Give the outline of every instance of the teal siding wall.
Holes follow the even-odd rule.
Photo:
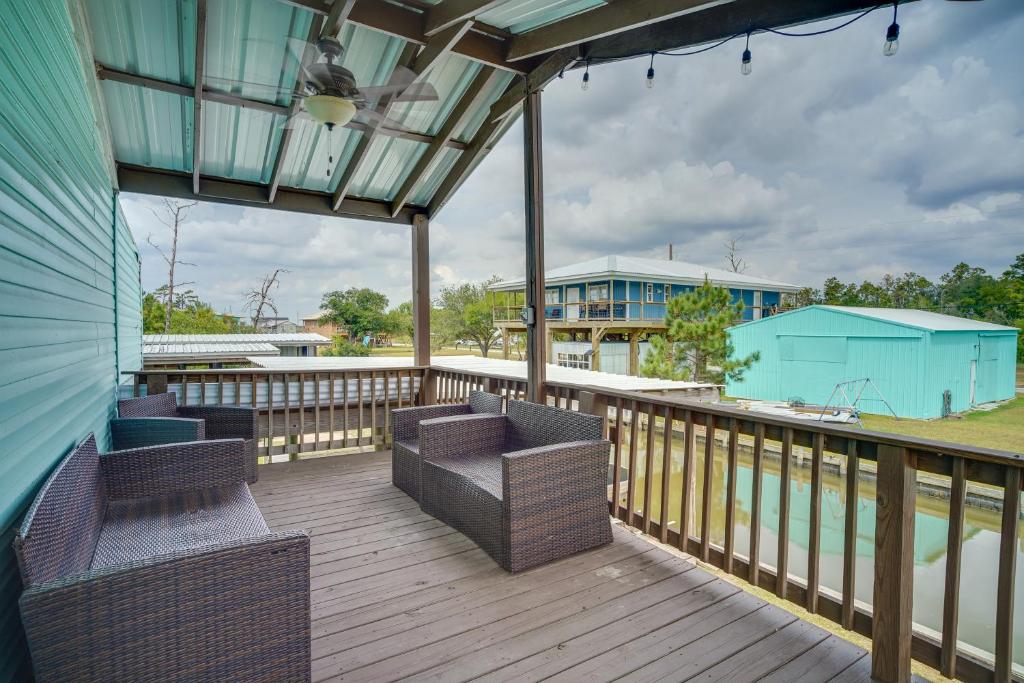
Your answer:
[[[1016,338],[1013,332],[1000,333],[956,332],[933,332],[822,308],[808,307],[731,328],[730,335],[737,357],[760,351],[761,358],[740,382],[728,382],[726,389],[730,396],[763,400],[782,401],[797,397],[809,403],[824,404],[838,382],[870,378],[900,417],[932,418],[941,416],[943,390],[951,390],[953,411],[963,411],[970,407],[970,363],[977,360],[976,403],[1013,398]],[[886,413],[885,405],[874,399],[861,401],[865,412]]]
[[[38,487],[59,459],[90,431],[96,432],[102,449],[108,445],[107,419],[114,413],[116,371],[141,367],[138,257],[128,227],[119,213],[92,107],[86,68],[79,56],[72,21],[64,0],[0,0],[0,78],[4,96],[0,100],[0,442],[5,446],[0,452],[0,681],[27,678],[29,669],[16,602],[21,587],[11,545],[15,527]]]

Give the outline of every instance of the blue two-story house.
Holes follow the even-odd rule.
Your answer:
[[[799,291],[799,286],[681,261],[610,255],[550,270],[545,275],[546,290],[545,317],[548,322],[548,362],[601,369],[600,359],[622,356],[622,363],[606,364],[605,370],[636,374],[644,351],[638,342],[644,335],[663,329],[667,300],[697,287],[707,280],[730,291],[734,299],[744,302],[743,321],[759,319],[785,309],[784,296]],[[508,350],[508,336],[524,329],[521,318],[525,283],[523,278],[496,283],[489,288],[495,295],[494,319]],[[582,337],[590,342],[590,352],[561,352],[559,347],[574,343],[578,346]],[[572,342],[552,341],[554,332],[565,333]]]

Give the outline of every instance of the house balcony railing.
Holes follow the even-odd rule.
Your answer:
[[[620,322],[624,323],[647,322],[663,323],[666,312],[666,304],[662,302],[602,300],[581,302],[545,304],[545,319],[550,322],[588,323]],[[493,307],[493,318],[496,323],[521,323],[524,309],[524,305],[502,305]],[[787,310],[776,306],[746,307],[742,321],[748,321],[758,317],[765,317]]]
[[[1013,614],[1024,455],[769,415],[657,395],[551,382],[543,387],[546,403],[603,416],[610,441],[609,512],[617,519],[726,572],[873,640],[873,669],[881,680],[908,680],[911,658],[966,681],[1012,680]],[[226,402],[259,408],[263,457],[296,459],[303,453],[342,448],[385,449],[389,441],[390,409],[412,404],[465,402],[470,390],[485,390],[510,398],[524,398],[528,386],[521,378],[426,367],[368,368],[331,371],[271,372],[257,370],[135,373],[134,394],[173,390],[186,405]],[[957,642],[967,493],[981,486],[996,499],[1001,522],[997,526],[995,606],[992,616],[993,652],[987,653]],[[949,518],[944,576],[931,593],[942,605],[940,626],[927,629],[912,623],[916,494],[918,477],[947,486]],[[841,543],[841,586],[822,586],[822,517],[829,511],[842,517]],[[875,552],[870,562],[874,590],[870,604],[855,599],[855,587],[859,570],[857,548],[869,536]],[[845,504],[841,513],[823,504],[824,474],[842,474]],[[795,558],[790,536],[795,504],[808,505],[806,545]],[[874,530],[858,518],[860,487],[867,479],[875,497]],[[737,480],[740,451],[750,463],[749,510],[742,510]],[[777,513],[763,504],[769,472],[779,479]],[[774,553],[762,552],[761,525],[775,530]],[[749,515],[749,535],[737,536],[738,515]],[[836,547],[838,539],[829,536],[827,545]]]

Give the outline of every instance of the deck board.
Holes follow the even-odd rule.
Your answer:
[[[423,681],[650,680],[724,680],[825,681],[838,676],[858,680],[871,666],[866,651],[757,598],[681,558],[654,547],[628,529],[617,527],[610,545],[519,574],[507,574],[467,538],[427,515],[390,483],[390,454],[384,451],[263,466],[252,492],[273,529],[304,528],[311,533],[313,676],[314,681],[418,680]]]

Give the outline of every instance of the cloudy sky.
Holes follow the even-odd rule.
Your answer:
[[[752,37],[753,74],[740,76],[740,40],[698,56],[656,58],[655,88],[644,88],[647,58],[593,68],[589,91],[581,91],[579,70],[545,88],[543,106],[547,261],[549,268],[611,253],[667,258],[667,243],[676,244],[676,258],[723,268],[726,240],[737,239],[749,273],[818,288],[828,275],[857,281],[911,270],[934,279],[961,260],[1000,273],[1024,247],[1024,82],[1019,46],[1024,38],[1024,1],[995,0],[973,3],[924,0],[900,8],[901,44],[896,57],[884,58],[881,47],[892,12],[880,9],[842,31],[813,38]],[[194,280],[197,293],[220,310],[241,312],[244,292],[275,267],[287,267],[277,298],[283,316],[315,312],[323,291],[362,285],[385,292],[394,304],[410,298],[410,251],[407,227],[203,203],[194,209],[182,241],[183,279]],[[431,225],[432,287],[523,273],[522,135],[518,125],[499,143]],[[145,237],[160,240],[166,231],[151,214],[154,198],[125,194],[122,201],[140,248],[144,288],[152,291],[166,279],[164,265]]]

